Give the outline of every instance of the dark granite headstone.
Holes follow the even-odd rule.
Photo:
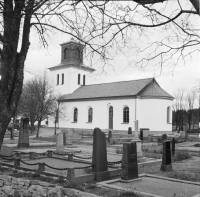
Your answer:
[[[167,141],[163,142],[163,148],[162,161],[161,170],[164,171],[170,171],[172,170],[171,159],[171,152],[170,145],[170,141]]]
[[[110,140],[112,137],[112,131],[109,130],[108,133],[108,141],[110,144]]]
[[[128,134],[132,134],[132,127],[128,127]]]
[[[175,153],[175,138],[173,138],[172,141],[172,154],[174,157]]]
[[[29,141],[29,119],[27,118],[22,118],[20,124],[20,130],[19,134],[18,147],[21,148],[28,148],[30,146]]]
[[[144,130],[140,129],[140,140],[143,140],[143,131]]]
[[[167,140],[167,136],[168,135],[164,134],[162,136],[162,142],[166,141]]]
[[[66,140],[67,139],[66,136],[66,132],[63,132],[63,145],[66,146],[67,145]]]
[[[108,180],[110,177],[110,175],[108,171],[107,162],[107,155],[106,142],[106,138],[105,133],[102,132],[99,128],[95,128],[93,134],[93,149],[92,166],[92,172],[96,173],[95,174],[95,178],[93,178],[97,181],[99,181]]]
[[[134,179],[138,178],[138,170],[137,153],[137,147],[136,142],[128,142],[123,144],[123,150],[122,163],[121,167],[122,167],[121,175],[121,179],[123,180],[127,180]]]

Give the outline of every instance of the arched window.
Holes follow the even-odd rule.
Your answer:
[[[64,59],[68,59],[69,57],[69,49],[67,47],[64,51]]]
[[[77,122],[78,118],[78,109],[76,107],[74,110],[74,122]]]
[[[75,59],[79,60],[80,58],[80,52],[78,48],[76,48],[75,51]]]
[[[170,113],[171,109],[170,111],[170,106],[168,106],[167,109],[167,123],[170,123],[170,115],[171,111]]]
[[[129,123],[129,107],[124,107],[123,112],[123,122],[125,123]]]
[[[88,122],[92,122],[93,114],[93,109],[90,107],[88,110]]]

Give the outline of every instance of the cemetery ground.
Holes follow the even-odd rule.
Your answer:
[[[200,184],[200,147],[196,146],[200,143],[198,138],[194,138],[193,141],[187,141],[180,143],[176,143],[176,155],[172,157],[172,161],[173,171],[160,171],[161,161],[156,163],[152,165],[139,165],[138,172],[139,170],[139,174],[150,174],[155,176],[172,178],[181,180],[192,181]],[[65,180],[62,176],[67,176],[67,172],[60,172],[53,170],[51,172],[59,174],[60,176],[55,177],[43,175],[39,175],[33,172],[19,170],[1,165],[0,170],[1,174],[4,174],[20,178],[32,180],[39,180],[58,185],[69,188],[73,188],[100,196],[114,197],[137,196],[141,196],[138,192],[134,193],[130,191],[129,185],[127,183],[127,190],[121,191],[113,189],[101,187],[93,181],[87,183],[83,183]],[[56,150],[56,136],[46,136],[38,138],[37,139],[33,135],[30,139],[31,148],[27,149],[20,149],[16,148],[17,138],[13,140],[6,138],[3,143],[14,148],[14,150],[25,152],[33,152],[42,153],[48,150]],[[88,157],[92,156],[92,138],[90,137],[79,140],[75,140],[72,145],[65,146],[65,151],[81,157]],[[67,164],[68,167],[84,166],[88,166],[92,159],[79,159],[87,161],[86,164],[80,163],[74,163],[66,160],[52,161],[55,159],[48,158],[44,158],[41,154],[41,156],[31,160],[25,156],[23,157],[27,163],[45,162],[46,159],[47,164],[52,165],[58,167],[63,167]],[[142,145],[143,155],[146,160],[150,161],[153,159],[161,159],[162,153],[162,146],[155,143],[143,143]],[[118,149],[114,149],[115,145],[111,145],[107,144],[107,157],[110,162],[118,161],[122,159],[122,152]],[[87,169],[75,170],[75,176],[82,174],[86,174],[91,173],[91,168],[85,168]],[[146,180],[150,184],[156,184],[156,182]],[[117,164],[115,168],[120,168],[122,164]],[[138,184],[135,191],[140,190],[140,186]],[[179,188],[177,186],[177,193],[173,196],[179,196],[178,190]],[[0,162],[6,162],[5,159],[1,158]],[[178,181],[172,182],[178,186]],[[146,189],[150,191],[151,190],[147,185]],[[63,156],[58,155],[56,156],[62,158]],[[30,167],[34,169],[35,165]],[[11,164],[12,162],[6,161]],[[200,192],[200,186],[199,188],[199,194]],[[166,194],[162,196],[168,196]],[[112,177],[115,178],[120,178],[118,177]]]

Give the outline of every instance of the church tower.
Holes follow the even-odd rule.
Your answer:
[[[87,67],[83,64],[83,50],[84,46],[81,43],[77,42],[72,38],[69,42],[63,43],[61,45],[61,63],[58,65],[54,66],[50,68],[49,69],[51,73],[51,77],[54,83],[56,92],[61,95],[66,94],[70,94],[82,85],[86,85],[86,81],[89,74],[95,71],[94,69]]]

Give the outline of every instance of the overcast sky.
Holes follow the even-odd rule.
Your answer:
[[[128,64],[126,57],[120,59],[122,60],[117,62],[113,62],[113,67],[109,66],[105,68],[106,74],[104,73],[100,75],[93,75],[90,80],[87,80],[87,84],[96,83],[100,83],[120,81],[124,81],[138,79],[148,78],[155,77],[160,86],[169,93],[173,95],[177,89],[183,89],[190,90],[195,86],[195,82],[200,78],[200,58],[197,54],[191,61],[189,61],[184,65],[177,65],[174,71],[169,70],[166,68],[164,72],[160,73],[154,70],[152,61],[145,70],[141,70],[133,65],[135,64]],[[60,44],[69,40],[72,37],[66,36],[62,36],[59,34],[54,36],[49,44],[48,49],[38,48],[38,44],[32,44],[29,51],[26,62],[25,71],[25,80],[29,79],[31,76],[38,75],[46,69],[50,67],[54,66],[60,63],[61,59],[61,49]],[[93,66],[94,69],[99,67]],[[98,68],[96,72],[98,74]]]
[[[155,77],[160,86],[165,90],[172,95],[179,89],[184,89],[189,90],[193,88],[198,80],[200,80],[200,54],[194,56],[189,60],[184,65],[182,62],[177,65],[173,71],[169,67],[165,66],[162,73],[154,68],[154,62],[150,62],[148,66],[145,70],[141,70],[132,63],[129,62],[126,57],[121,56],[120,58],[116,57],[117,60],[111,62],[111,66],[106,66],[103,74],[99,75],[99,74],[101,71],[97,65],[93,65],[93,68],[98,70],[94,74],[90,80],[88,79],[86,83],[89,84],[96,83],[100,83],[131,80]],[[40,48],[38,43],[32,37],[30,48],[25,65],[25,80],[29,79],[31,76],[38,75],[46,69],[50,67],[54,66],[60,63],[61,59],[61,49],[60,44],[69,41],[72,37],[67,35],[62,35],[61,33],[57,33],[50,38],[48,49]],[[142,46],[142,41],[135,39],[135,43]],[[200,21],[193,21],[197,26],[195,27],[200,27]],[[156,34],[152,36],[156,38]],[[94,75],[97,73],[98,75]]]

